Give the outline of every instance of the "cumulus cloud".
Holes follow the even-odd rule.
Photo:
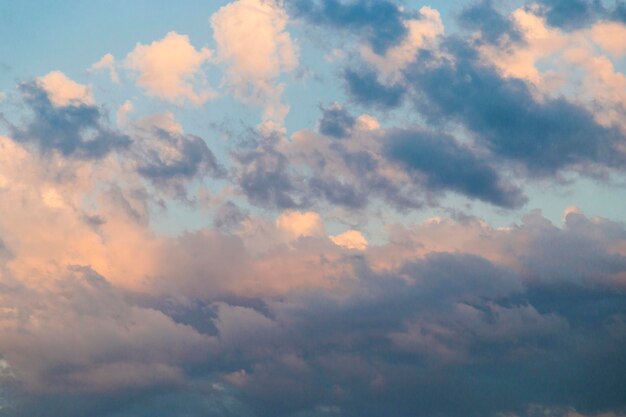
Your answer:
[[[157,185],[174,187],[179,195],[184,195],[184,185],[188,180],[209,175],[216,177],[224,176],[224,170],[220,165],[204,140],[197,136],[184,133],[181,126],[170,112],[156,115],[139,120],[134,124],[137,132],[133,148],[137,172]]]
[[[425,51],[431,51],[435,53],[438,48],[438,44],[441,37],[444,33],[444,27],[439,12],[431,7],[422,7],[419,11],[417,18],[405,18],[402,22],[406,29],[407,34],[399,43],[390,45],[388,49],[382,54],[377,53],[375,48],[373,49],[367,46],[361,48],[361,54],[364,60],[376,67],[378,72],[383,79],[393,81],[400,78],[400,72],[404,69],[411,63],[417,60],[420,52]]]
[[[124,65],[138,74],[137,83],[150,95],[166,100],[179,103],[187,100],[195,105],[200,105],[216,95],[205,84],[201,71],[203,65],[211,59],[213,53],[207,48],[195,49],[187,36],[171,31],[164,38],[147,45],[139,43],[135,47],[124,60]]]
[[[70,79],[60,71],[54,71],[42,77],[37,78],[36,83],[46,92],[51,103],[56,107],[66,107],[72,105],[76,106],[81,105],[93,105],[94,101],[90,87],[78,83]]]
[[[289,18],[278,2],[258,0],[238,0],[223,7],[211,16],[210,21],[217,46],[217,59],[226,65],[224,81],[233,88],[235,95],[244,101],[264,108],[263,120],[281,126],[290,106],[281,103],[281,95],[285,85],[277,82],[277,77],[283,73],[287,73],[295,69],[298,64],[297,48],[286,28]]]
[[[93,159],[102,158],[114,150],[127,148],[131,141],[128,136],[108,126],[103,110],[94,104],[88,88],[73,82],[60,73],[52,73],[47,76],[34,81],[22,83],[19,87],[23,101],[31,112],[31,120],[22,126],[10,125],[12,139],[22,142],[35,144],[42,152],[57,151],[64,155],[84,159]]]
[[[356,230],[349,230],[344,232],[337,235],[331,236],[330,238],[334,243],[347,249],[364,250],[367,248],[368,243],[364,236],[360,232]]]

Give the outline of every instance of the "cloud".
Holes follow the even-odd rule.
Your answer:
[[[541,3],[544,7],[543,11],[549,24],[553,26],[571,30],[576,29],[589,24],[594,21],[603,10],[601,1],[592,0],[574,0],[570,1],[558,0],[543,0]]]
[[[466,7],[462,10],[458,18],[460,23],[467,28],[475,30],[480,30],[486,40],[493,42],[497,42],[502,36],[506,35],[509,40],[519,41],[521,36],[514,22],[502,15],[499,11],[495,9],[491,0],[482,0]]]
[[[375,53],[382,55],[387,49],[401,41],[408,33],[407,29],[403,23],[401,9],[395,2],[385,0],[381,1],[361,0],[349,3],[345,3],[338,0],[324,0],[320,1],[304,0],[297,0],[288,3],[289,11],[297,17],[301,17],[317,25],[325,25],[336,29],[354,31],[366,38]]]
[[[181,103],[185,100],[199,106],[216,95],[205,86],[200,72],[203,65],[211,59],[213,53],[207,48],[196,50],[189,40],[188,35],[181,35],[172,31],[159,41],[155,41],[148,45],[137,43],[136,47],[128,54],[124,61],[125,67],[138,73],[137,83],[150,95],[169,101]]]
[[[451,137],[444,135],[439,135],[421,131],[392,131],[388,134],[385,152],[390,159],[402,164],[412,171],[417,172],[425,177],[425,186],[434,190],[443,190],[450,189],[461,193],[471,198],[477,198],[495,205],[509,208],[518,207],[524,204],[526,200],[519,189],[504,182],[495,170],[488,162],[482,160],[465,147],[459,144]]]
[[[360,104],[368,106],[379,107],[385,109],[390,109],[398,107],[401,105],[406,90],[399,84],[385,85],[380,82],[374,72],[368,71],[361,71],[347,70],[344,76],[347,83],[348,91],[353,99]]]
[[[300,237],[313,236],[325,236],[324,226],[318,213],[310,212],[286,211],[281,214],[276,221],[277,227],[286,233],[291,237],[296,239]]]
[[[607,127],[618,125],[624,131],[623,116],[626,100],[623,86],[626,81],[626,77],[619,70],[618,60],[621,48],[613,43],[613,39],[619,39],[623,26],[616,22],[601,21],[588,27],[567,31],[551,27],[537,11],[520,8],[511,13],[511,18],[519,30],[522,40],[512,43],[504,39],[494,45],[482,45],[478,47],[482,60],[494,65],[504,78],[519,78],[529,83],[533,94],[539,101],[543,95],[555,98],[564,96],[585,106],[598,122]]]
[[[413,18],[404,18],[403,23],[406,28],[407,34],[401,41],[394,45],[390,45],[388,49],[381,55],[367,46],[360,48],[360,54],[364,61],[374,65],[379,73],[385,81],[390,82],[396,81],[401,78],[401,71],[405,69],[408,65],[419,59],[420,52],[428,51],[436,54],[439,46],[439,42],[444,32],[444,27],[439,12],[432,8],[425,6],[419,9],[419,14]]]
[[[112,82],[116,83],[120,82],[118,73],[116,67],[116,63],[115,59],[113,55],[108,53],[103,55],[101,59],[96,62],[89,67],[89,70],[94,71],[105,70],[109,71],[110,78]]]
[[[336,244],[345,248],[349,249],[353,249],[362,251],[367,248],[368,243],[364,236],[360,232],[356,230],[349,230],[334,236],[331,236],[330,239]]]
[[[225,172],[204,140],[197,136],[185,133],[170,112],[136,121],[136,138],[132,149],[134,153],[137,172],[157,185],[165,187],[174,187],[179,195],[184,195],[183,184],[189,180],[209,175],[215,178],[223,176]]]
[[[236,96],[247,103],[264,107],[263,119],[277,125],[281,125],[289,109],[287,105],[281,103],[281,96],[284,86],[276,80],[281,74],[293,71],[298,66],[298,55],[297,48],[290,35],[285,29],[288,22],[288,16],[278,3],[259,0],[239,0],[222,7],[212,15],[210,21],[217,46],[217,59],[226,65],[224,79],[225,83],[231,86]]]
[[[247,197],[253,204],[268,207],[274,207],[282,209],[298,207],[300,204],[298,200],[296,184],[297,180],[290,171],[288,158],[276,148],[279,138],[273,135],[266,136],[259,131],[259,137],[254,139],[250,145],[240,148],[233,153],[234,160],[239,164],[237,177],[239,185]]]
[[[478,416],[525,412],[530,404],[564,405],[593,414],[620,407],[624,368],[620,365],[626,333],[623,319],[626,266],[626,227],[622,224],[569,210],[562,226],[554,225],[535,211],[511,228],[495,228],[478,219],[438,220],[410,226],[388,225],[388,238],[373,244],[355,230],[327,237],[319,213],[286,211],[274,222],[248,215],[230,236],[207,228],[174,236],[156,236],[147,225],[126,214],[102,185],[112,169],[87,165],[90,170],[54,183],[61,167],[33,163],[43,157],[6,138],[0,172],[7,180],[0,209],[8,213],[0,219],[3,243],[11,255],[0,260],[0,349],[12,376],[0,373],[3,385],[11,390],[7,416],[28,415],[131,415],[152,412],[154,400],[168,411],[180,409],[182,400],[190,413],[212,413],[213,407],[230,404],[226,415],[243,415],[238,410],[255,410],[259,414],[283,416],[332,409],[345,415],[377,415],[381,406],[399,416],[426,414]],[[98,214],[103,219],[96,227],[84,221],[85,200],[98,199],[102,195]],[[46,204],[40,193],[54,187],[58,204]],[[23,211],[7,210],[24,200],[32,201]],[[66,405],[50,409],[50,395]],[[164,119],[173,135],[178,126]]]
[[[341,138],[347,136],[356,123],[356,119],[352,116],[343,108],[339,106],[332,106],[328,108],[322,108],[322,116],[319,122],[319,130],[321,134],[337,138]]]
[[[63,156],[83,159],[97,159],[105,156],[114,150],[122,150],[130,146],[131,141],[128,136],[107,126],[105,117],[101,109],[93,104],[89,90],[69,80],[61,74],[53,73],[52,77],[48,76],[34,81],[23,83],[19,86],[23,101],[32,113],[31,120],[23,126],[10,126],[12,139],[25,143],[34,143],[42,152],[59,151]]]
[[[105,279],[87,267],[69,267],[67,272],[47,288],[24,285],[18,290],[2,294],[2,304],[10,311],[20,312],[21,319],[16,316],[4,317],[0,330],[3,355],[10,364],[14,377],[23,383],[26,390],[36,393],[48,393],[74,391],[108,392],[150,386],[182,383],[182,371],[180,366],[186,362],[204,360],[211,339],[200,335],[188,327],[178,325],[161,313],[129,304]],[[149,347],[152,353],[147,356],[140,355]]]
[[[433,67],[414,67],[406,73],[407,81],[418,88],[420,95],[418,106],[423,113],[435,120],[447,119],[459,122],[471,130],[482,144],[495,154],[513,161],[518,161],[528,168],[528,173],[533,176],[550,176],[563,169],[577,169],[583,171],[587,165],[618,167],[624,155],[617,149],[624,137],[615,127],[606,127],[599,124],[588,110],[563,98],[546,98],[540,101],[534,97],[529,86],[520,80],[503,78],[490,67],[481,65],[474,51],[463,43],[453,42],[450,47],[455,57],[454,63],[449,61]]]
[[[94,100],[90,88],[75,82],[59,71],[53,71],[43,77],[37,78],[36,82],[39,87],[44,90],[52,104],[56,107],[61,107],[87,105],[94,105]]]

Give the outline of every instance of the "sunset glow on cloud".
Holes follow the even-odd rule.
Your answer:
[[[90,2],[68,1],[0,4],[0,186],[0,417],[626,417],[626,3],[621,0],[450,1],[366,0],[262,0]]]

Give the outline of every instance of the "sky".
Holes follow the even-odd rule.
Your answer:
[[[0,247],[0,417],[626,417],[626,3],[622,0],[256,0],[0,1]]]

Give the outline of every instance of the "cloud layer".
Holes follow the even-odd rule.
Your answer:
[[[68,66],[28,75],[38,65],[15,64],[20,73],[0,104],[0,415],[8,417],[157,417],[161,416],[304,417],[432,416],[455,417],[623,417],[626,412],[626,221],[621,213],[626,153],[625,5],[622,1],[545,0],[529,3],[482,0],[424,6],[389,0],[237,0],[204,6],[197,20],[171,17],[136,26],[138,38],[95,44],[80,68],[64,54]]]

